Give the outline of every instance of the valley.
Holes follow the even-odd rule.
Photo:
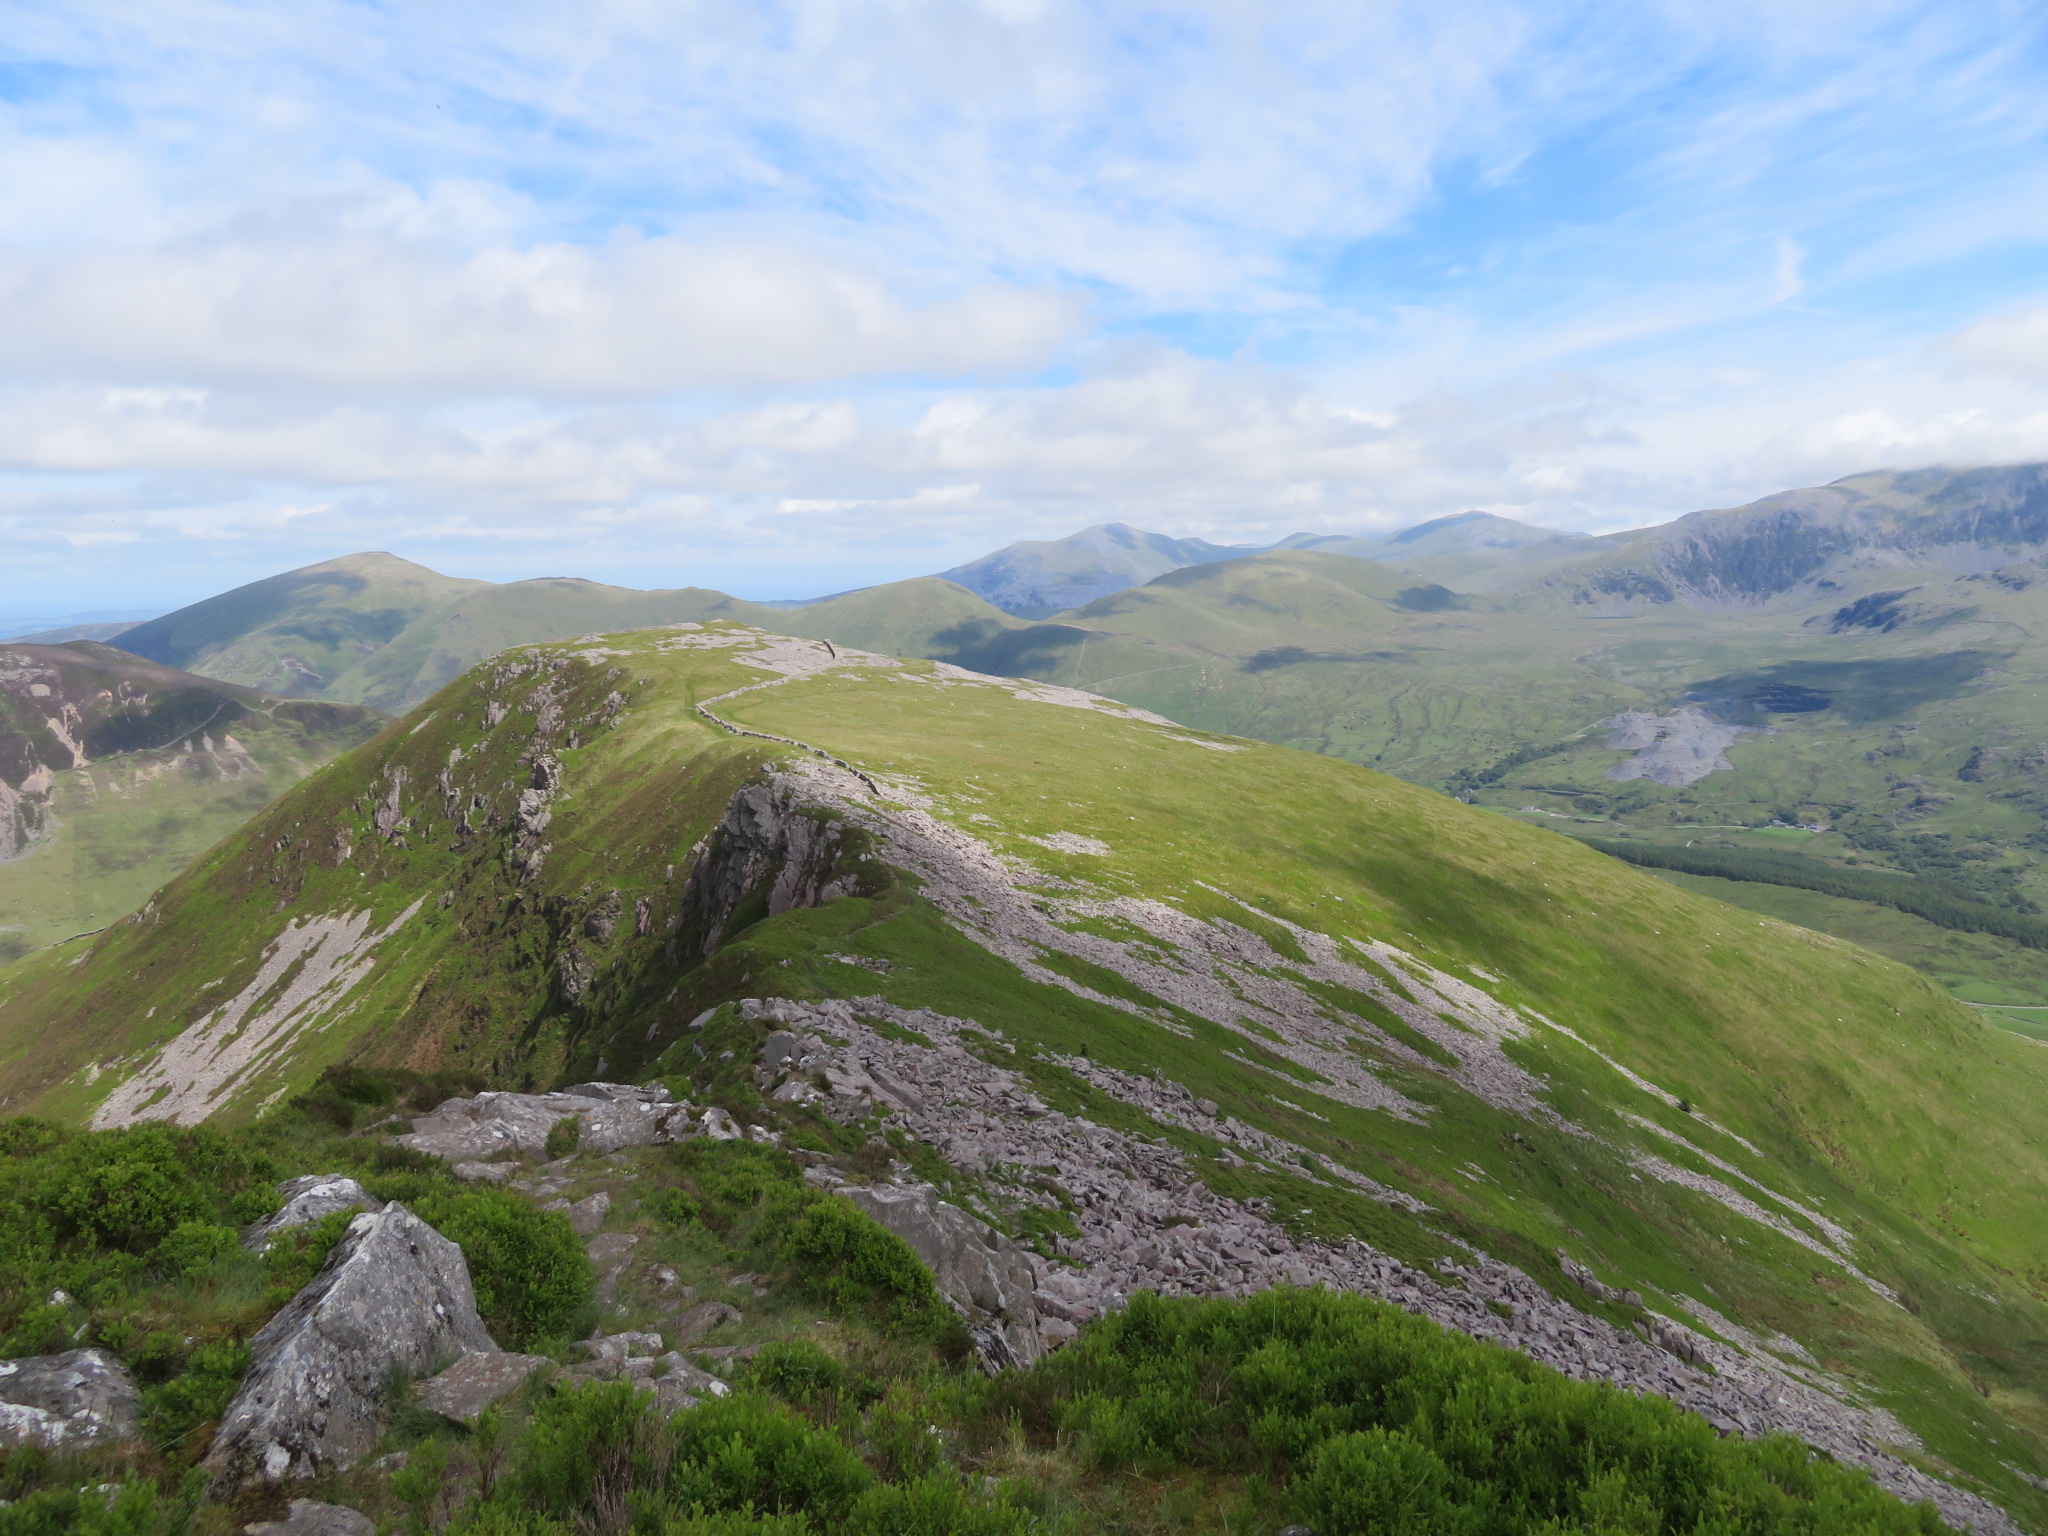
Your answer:
[[[306,774],[374,734],[383,719],[370,710],[315,701],[291,702],[151,664],[99,643],[77,642],[57,645],[0,644],[0,963],[105,925],[133,911],[161,886]]]

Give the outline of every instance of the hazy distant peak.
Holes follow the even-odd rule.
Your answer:
[[[1582,538],[1586,535],[1543,528],[1476,509],[1428,520],[1386,538],[1386,546],[1414,553],[1448,553],[1483,548],[1515,548],[1560,538]]]
[[[1257,546],[1219,546],[1200,539],[1177,539],[1116,522],[1090,526],[1060,540],[1019,541],[982,558],[938,574],[999,608],[1022,617],[1037,618],[1072,609],[1178,569],[1257,552]]]

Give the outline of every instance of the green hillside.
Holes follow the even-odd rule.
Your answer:
[[[802,1105],[765,1102],[753,1055],[771,1023],[726,1007],[740,998],[861,999],[830,1028],[892,1050],[952,1048],[1017,1076],[1044,1108],[1149,1140],[1315,1265],[1362,1276],[1347,1240],[1476,1287],[1489,1254],[1579,1305],[1591,1350],[1638,1350],[1670,1324],[1692,1328],[1716,1363],[1681,1391],[1747,1392],[1759,1428],[1792,1422],[1871,1466],[1921,1465],[2038,1519],[2048,1508],[2014,1470],[2048,1476],[2045,1055],[1975,1016],[1907,969],[1803,930],[1736,912],[1562,839],[1334,758],[1196,733],[1051,688],[994,682],[714,624],[521,650],[479,668],[258,816],[137,915],[86,945],[0,972],[0,1083],[9,1109],[110,1126],[148,1118],[245,1122],[338,1063],[468,1071],[505,1086],[663,1074],[793,1138],[807,1133]],[[988,1155],[938,1162],[980,1120],[930,1102],[895,1125],[899,1152],[1035,1242],[1064,1222],[1128,1247],[1077,1249],[1077,1273],[1152,1285],[1175,1227],[1164,1211],[1084,1209],[1041,1172]],[[934,1115],[960,1128],[921,1146],[904,1137]],[[1561,1267],[1560,1248],[1599,1277],[1594,1293]],[[1472,1312],[1508,1332],[1515,1308]]]
[[[546,578],[503,584],[451,578],[386,553],[351,555],[252,583],[125,631],[118,637],[122,649],[158,662],[287,697],[319,697],[397,712],[409,708],[472,665],[513,645],[566,638],[584,633],[724,616],[759,622],[775,618],[773,611],[705,589],[641,591],[570,578]]]
[[[209,848],[313,769],[370,737],[383,722],[375,712],[355,706],[280,699],[150,663],[105,645],[82,641],[63,645],[0,645],[0,964],[127,915]]]

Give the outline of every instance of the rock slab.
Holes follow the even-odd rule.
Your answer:
[[[465,1354],[445,1371],[413,1387],[414,1398],[428,1408],[458,1423],[473,1424],[484,1410],[523,1385],[534,1372],[552,1363],[546,1356],[502,1352]]]
[[[673,1102],[665,1088],[592,1083],[544,1095],[494,1092],[445,1101],[430,1114],[413,1119],[411,1132],[395,1138],[400,1145],[454,1162],[484,1163],[509,1151],[530,1155],[543,1151],[549,1131],[561,1120],[574,1116],[582,1122],[577,1149],[597,1154],[685,1138],[696,1133],[690,1106]]]
[[[220,1423],[205,1463],[219,1488],[305,1477],[352,1466],[378,1439],[389,1377],[395,1369],[420,1375],[436,1371],[454,1356],[499,1352],[477,1314],[472,1286],[461,1249],[396,1202],[381,1211],[357,1216],[319,1274],[251,1339],[254,1362]]]
[[[52,1448],[133,1440],[140,1432],[140,1396],[134,1379],[121,1363],[98,1349],[81,1349],[57,1354],[0,1361],[0,1447],[33,1443]]]
[[[1035,1271],[1026,1252],[1004,1235],[959,1208],[941,1200],[929,1186],[846,1186],[838,1191],[907,1244],[932,1271],[938,1290],[964,1317],[985,1369],[993,1370],[1034,1365],[1044,1350],[1035,1298]]]
[[[286,1520],[251,1523],[244,1527],[245,1536],[374,1536],[375,1524],[369,1516],[351,1508],[295,1498],[288,1506],[289,1512]]]

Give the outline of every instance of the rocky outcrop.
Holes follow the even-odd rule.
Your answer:
[[[522,1386],[537,1371],[551,1364],[546,1356],[502,1352],[468,1353],[437,1375],[413,1385],[413,1398],[424,1406],[453,1421],[473,1425],[484,1410]]]
[[[458,1247],[396,1202],[375,1213],[359,1214],[318,1275],[250,1340],[254,1362],[220,1422],[205,1463],[220,1488],[306,1477],[351,1466],[378,1439],[391,1373],[429,1374],[461,1354],[499,1352],[478,1316],[466,1262]]]
[[[67,1448],[132,1440],[140,1433],[140,1397],[135,1381],[123,1364],[98,1349],[81,1349],[58,1354],[0,1361],[0,1446],[39,1445],[48,1448]]]
[[[570,1367],[562,1376],[568,1382],[627,1380],[652,1390],[658,1410],[664,1414],[695,1406],[706,1396],[726,1396],[731,1388],[674,1349],[663,1353],[663,1339],[659,1333],[636,1331],[587,1339],[582,1346],[591,1357],[588,1363]]]
[[[768,915],[814,907],[857,888],[857,878],[840,870],[844,831],[842,823],[821,812],[788,781],[781,779],[747,785],[735,794],[688,877],[677,925],[683,945],[698,956],[711,954],[725,936],[731,916],[748,896],[766,886]]]
[[[275,1187],[286,1202],[279,1211],[247,1228],[243,1235],[244,1246],[252,1253],[263,1254],[277,1235],[297,1227],[312,1224],[340,1211],[359,1209],[374,1213],[383,1209],[383,1203],[367,1192],[356,1180],[343,1174],[304,1175],[284,1181]]]
[[[1275,1285],[1323,1286],[1377,1297],[1449,1328],[1518,1350],[1574,1378],[1664,1395],[1730,1434],[1791,1433],[1838,1459],[1869,1469],[1878,1485],[1906,1499],[1932,1501],[1951,1524],[2017,1536],[2017,1526],[1986,1500],[1929,1476],[1899,1453],[1918,1449],[1914,1435],[1885,1409],[1859,1405],[1851,1387],[1804,1361],[1785,1358],[1723,1317],[1701,1318],[1711,1334],[1651,1312],[1629,1329],[1582,1311],[1534,1276],[1483,1254],[1424,1273],[1359,1241],[1325,1242],[1290,1233],[1265,1202],[1218,1196],[1173,1146],[1045,1108],[1023,1078],[967,1048],[1002,1038],[987,1025],[897,1006],[877,997],[809,1004],[785,1000],[755,1004],[753,1016],[781,1023],[798,1055],[818,1054],[904,1086],[921,1107],[888,1112],[881,1123],[929,1147],[1007,1204],[1060,1209],[1078,1234],[1052,1240],[1054,1258],[1022,1253],[1037,1279],[1032,1301],[1042,1351],[1142,1290],[1185,1296],[1248,1296]],[[1118,1093],[1163,1123],[1191,1128],[1200,1115],[1220,1144],[1230,1128],[1174,1084],[1146,1078],[1151,1094]],[[1241,1143],[1253,1164],[1313,1182],[1342,1177],[1335,1163],[1287,1162],[1284,1142]],[[811,1182],[852,1192],[828,1167],[809,1168]],[[1627,1303],[1632,1293],[1600,1283],[1605,1299]],[[1584,1282],[1568,1268],[1561,1277],[1578,1290]]]
[[[1035,1274],[1029,1255],[1008,1238],[966,1212],[942,1200],[929,1187],[849,1186],[838,1191],[913,1249],[931,1271],[940,1294],[963,1316],[983,1365],[989,1371],[1033,1365],[1042,1354],[1038,1313],[1033,1297]]]
[[[245,1536],[374,1536],[375,1522],[368,1516],[351,1508],[303,1499],[290,1500],[286,1520],[251,1523],[244,1527]]]
[[[540,1095],[498,1092],[448,1100],[427,1115],[414,1118],[411,1132],[395,1138],[401,1146],[457,1162],[479,1161],[509,1152],[532,1154],[543,1151],[550,1128],[571,1115],[583,1121],[577,1148],[598,1153],[683,1139],[705,1132],[704,1114],[688,1104],[673,1100],[665,1087],[586,1083],[559,1092]]]

